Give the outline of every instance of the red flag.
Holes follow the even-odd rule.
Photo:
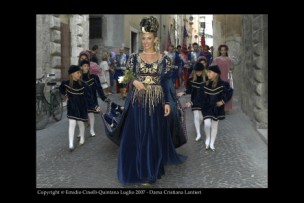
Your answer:
[[[201,41],[201,45],[203,49],[205,46],[205,42],[204,29],[202,34]]]
[[[182,47],[183,51],[187,51],[187,44],[186,46],[187,42],[187,39],[186,39],[188,36],[185,24],[184,26],[183,32],[183,36]]]

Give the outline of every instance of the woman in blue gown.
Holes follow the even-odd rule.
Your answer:
[[[172,84],[171,75],[171,60],[166,56],[162,56],[157,48],[158,45],[157,32],[159,26],[156,18],[152,16],[148,18],[143,18],[140,25],[143,32],[142,41],[144,49],[143,53],[135,53],[130,56],[127,65],[127,69],[133,71],[135,77],[130,83],[130,88],[125,106],[127,113],[120,135],[120,143],[117,172],[119,181],[124,184],[140,184],[153,183],[163,175],[165,175],[164,164],[180,164],[187,158],[177,154],[171,138],[171,134],[170,125],[168,117],[170,110],[171,95],[170,90]]]

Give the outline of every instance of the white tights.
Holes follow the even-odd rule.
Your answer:
[[[95,117],[94,113],[88,113],[90,125],[90,131],[91,135],[95,135],[94,128]]]
[[[74,148],[73,142],[74,140],[74,136],[76,124],[76,120],[72,119],[69,119],[69,148]],[[77,121],[79,129],[80,143],[81,144],[85,143],[84,142],[84,122],[82,121]]]
[[[205,142],[206,146],[210,146],[211,149],[215,149],[214,146],[214,144],[216,137],[218,129],[218,122],[220,121],[215,121],[210,118],[204,120],[204,127],[206,136],[206,140]],[[210,138],[210,133],[211,135],[211,141]]]
[[[201,138],[200,127],[201,124],[203,120],[203,116],[201,111],[199,110],[195,110],[193,111],[194,115],[194,122],[197,135],[196,140],[197,141]]]

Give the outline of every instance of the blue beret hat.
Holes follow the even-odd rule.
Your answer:
[[[77,71],[80,71],[80,66],[76,65],[71,65],[68,70],[68,74],[71,74]]]
[[[216,65],[211,65],[213,66],[209,66],[208,70],[210,70],[214,72],[219,74],[220,76],[221,72],[218,66]]]

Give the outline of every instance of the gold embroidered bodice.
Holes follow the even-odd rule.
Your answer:
[[[134,103],[137,99],[143,108],[149,108],[149,115],[153,111],[155,106],[159,104],[164,104],[164,92],[161,85],[161,77],[166,74],[167,74],[171,67],[171,61],[168,56],[164,56],[160,59],[152,63],[147,63],[140,58],[139,54],[135,54],[130,56],[130,60],[128,61],[127,68],[131,70],[133,69],[135,61],[134,62],[135,56],[137,62],[135,65],[135,73],[136,79],[144,84],[146,90],[138,91],[135,87],[132,92],[133,98],[132,103]]]

